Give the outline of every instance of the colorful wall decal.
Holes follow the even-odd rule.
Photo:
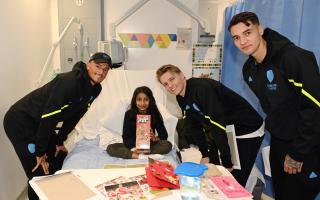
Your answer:
[[[153,34],[153,38],[154,38],[159,49],[160,48],[166,48],[170,45],[171,41],[169,35],[167,34]]]
[[[172,41],[177,41],[177,37],[176,34],[158,34],[138,33],[118,33],[119,36],[124,45],[125,46],[129,48],[150,48],[152,47],[154,43],[156,43],[158,48],[168,48],[170,45]]]

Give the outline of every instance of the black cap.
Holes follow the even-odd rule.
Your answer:
[[[105,53],[101,52],[96,52],[98,53],[95,53],[90,57],[89,62],[94,61],[96,63],[107,63],[111,69],[113,67],[112,65],[112,61],[110,56]]]

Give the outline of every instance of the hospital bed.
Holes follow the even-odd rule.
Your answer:
[[[128,107],[135,89],[140,86],[147,86],[152,90],[159,109],[163,117],[165,126],[168,133],[168,139],[173,145],[171,152],[158,158],[166,160],[176,166],[179,162],[176,152],[177,148],[176,141],[177,143],[176,131],[177,117],[173,116],[167,109],[169,104],[168,99],[168,94],[156,79],[155,74],[155,70],[110,70],[106,78],[102,83],[102,90],[100,94],[90,107],[88,111],[79,122],[64,144],[69,152],[64,162],[62,169],[97,169],[102,168],[107,164],[129,164],[146,163],[148,159],[124,159],[112,157],[105,150],[108,145],[117,142],[122,142],[122,130],[124,115]]]

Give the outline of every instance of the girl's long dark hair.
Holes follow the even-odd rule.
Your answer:
[[[155,99],[152,92],[150,88],[146,86],[143,86],[136,88],[133,94],[131,101],[130,109],[132,109],[136,111],[138,114],[138,109],[136,103],[136,99],[138,95],[138,94],[142,93],[146,95],[149,99],[149,106],[147,110],[147,113],[149,113],[153,119],[152,122],[153,123],[156,121],[154,120],[159,120],[163,121],[163,120],[162,116],[157,107]]]

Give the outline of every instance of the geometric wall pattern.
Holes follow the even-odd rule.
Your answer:
[[[119,36],[123,43],[125,47],[130,48],[151,48],[154,44],[155,43],[156,44],[158,48],[168,48],[172,41],[177,41],[177,37],[176,34],[157,34],[139,33],[118,33]]]

